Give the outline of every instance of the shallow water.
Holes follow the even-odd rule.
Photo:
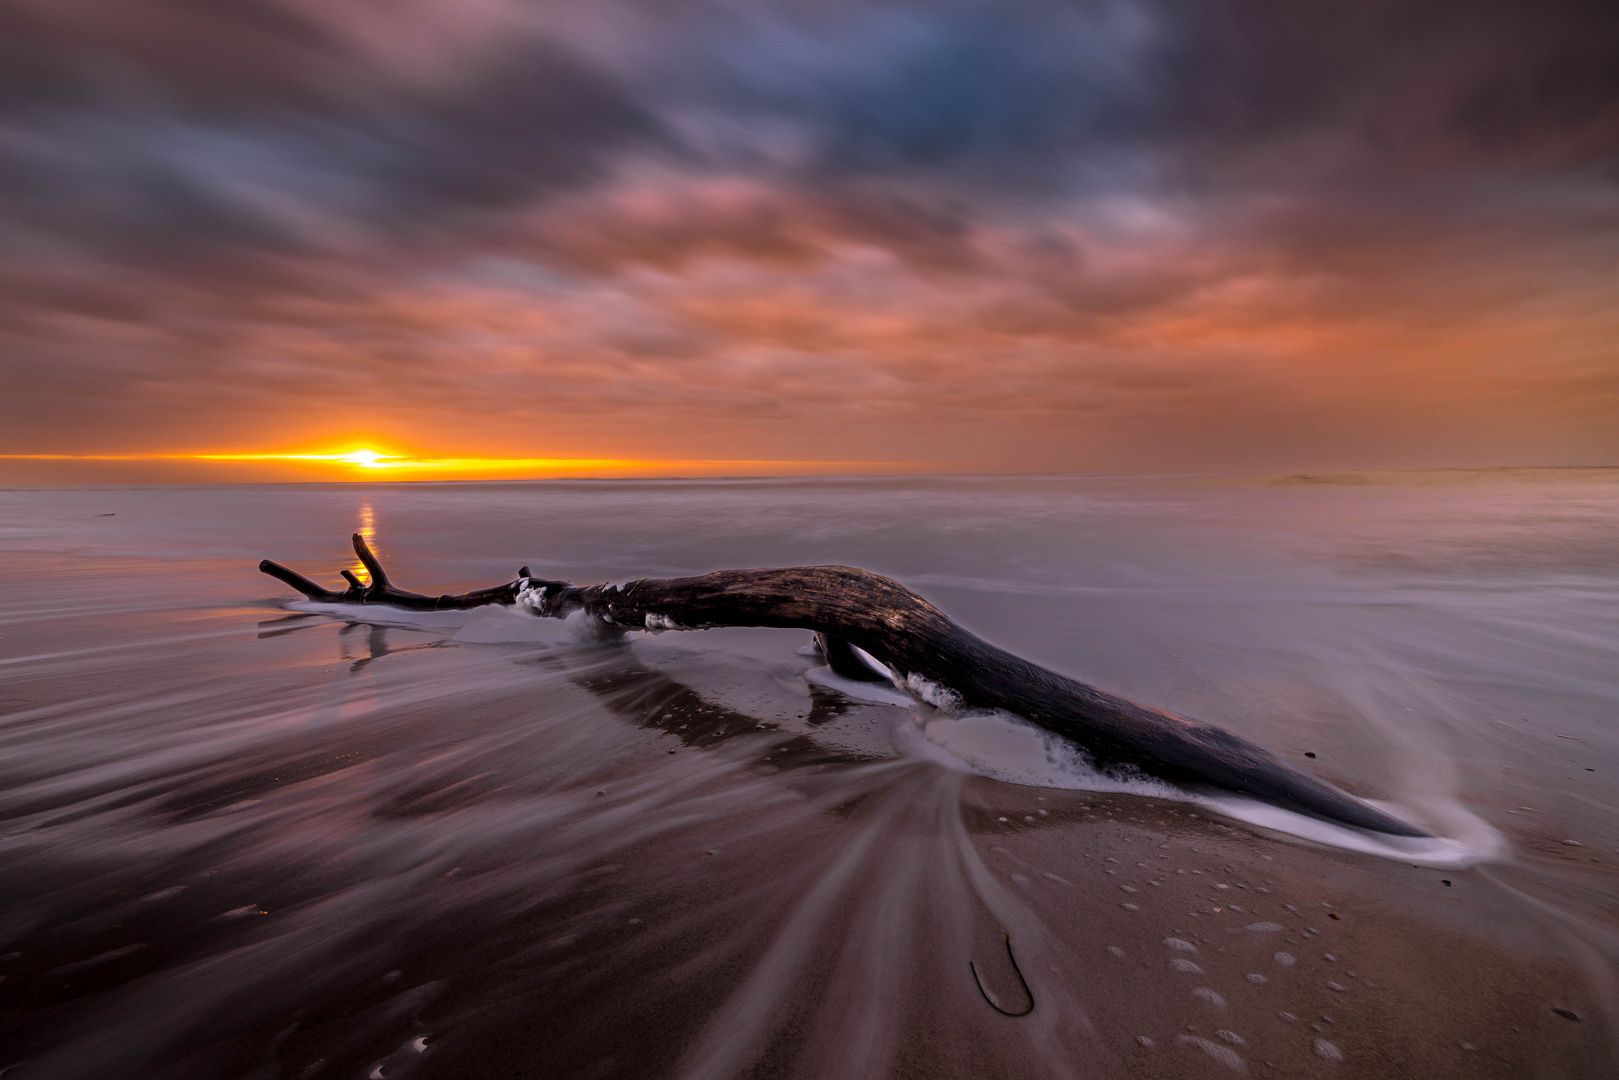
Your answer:
[[[21,490],[0,493],[0,1067],[19,1077],[971,1075],[1201,1075],[1328,1068],[1364,1075],[1593,1075],[1616,1061],[1619,861],[1619,472],[1562,470],[1226,480],[892,479]],[[401,585],[437,593],[509,581],[518,566],[582,583],[741,566],[844,562],[896,576],[993,643],[1125,696],[1219,724],[1435,830],[1442,849],[1390,850],[1261,808],[1108,782],[1011,717],[945,717],[924,706],[855,701],[818,676],[801,632],[729,630],[593,641],[573,627],[500,610],[428,617],[370,611],[364,624],[300,604],[253,568],[266,555],[333,581],[352,531],[366,532]]]

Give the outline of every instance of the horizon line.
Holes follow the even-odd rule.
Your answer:
[[[386,477],[374,475],[380,467],[349,460],[347,455],[120,455],[0,454],[0,460],[71,461],[294,461],[311,461],[353,466],[373,480],[394,483],[479,483],[701,481],[845,479],[1050,478],[1109,480],[1306,480],[1369,473],[1474,473],[1528,471],[1619,471],[1619,464],[1555,464],[1386,466],[1196,472],[1089,472],[1058,470],[1015,470],[969,471],[947,466],[919,472],[774,474],[764,473],[649,475],[610,475],[602,474],[487,477]],[[914,462],[862,462],[768,459],[496,459],[474,458],[470,459],[408,459],[408,467],[427,469],[444,466],[439,462],[548,463],[611,468],[615,466],[820,465],[920,465]],[[0,490],[115,487],[203,487],[221,485],[357,484],[368,481],[352,474],[352,478],[169,482],[159,481],[89,481],[63,484],[7,483],[0,478]]]
[[[486,471],[529,469],[547,472],[580,469],[631,470],[738,466],[747,467],[917,468],[921,462],[799,459],[728,459],[683,458],[659,459],[595,457],[438,457],[385,453],[364,448],[334,453],[129,453],[118,454],[0,453],[0,461],[79,462],[184,462],[288,464],[315,464],[369,471]]]

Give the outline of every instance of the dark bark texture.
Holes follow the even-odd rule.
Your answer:
[[[724,570],[695,577],[639,580],[625,584],[581,586],[531,577],[526,566],[514,582],[475,592],[434,597],[395,589],[362,538],[354,535],[354,548],[372,577],[368,586],[345,572],[350,588],[335,593],[268,559],[259,568],[314,600],[335,603],[382,604],[413,610],[465,609],[491,604],[518,604],[540,616],[562,618],[581,611],[610,626],[657,631],[743,626],[800,628],[816,632],[834,670],[857,677],[869,670],[847,646],[857,646],[889,669],[897,684],[919,700],[938,707],[1001,710],[1023,718],[1074,743],[1102,770],[1140,773],[1188,788],[1238,793],[1322,819],[1390,835],[1416,837],[1429,835],[1286,763],[1258,745],[1223,729],[1129,701],[1026,661],[973,635],[910,589],[886,577],[850,567],[826,566]]]

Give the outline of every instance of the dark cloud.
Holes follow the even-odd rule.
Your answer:
[[[565,2],[20,0],[0,8],[0,369],[10,450],[96,438],[105,445],[240,437],[261,405],[314,431],[344,413],[318,393],[373,402],[378,425],[454,413],[501,419],[499,440],[522,440],[525,414],[564,403],[571,431],[675,430],[740,431],[769,416],[799,442],[895,417],[997,423],[1014,444],[1023,419],[1053,429],[1101,410],[1149,443],[1171,410],[1180,428],[1238,430],[1214,411],[1269,418],[1351,397],[1367,352],[1403,360],[1377,368],[1393,389],[1429,403],[1569,395],[1580,446],[1619,453],[1589,421],[1591,394],[1611,394],[1615,357],[1604,351],[1619,225],[1619,8],[1607,1],[1416,0],[1315,5],[1264,0],[731,3],[691,0]]]
[[[12,10],[0,25],[0,70],[7,71],[0,148],[0,187],[11,236],[49,245],[52,240],[140,255],[217,247],[315,248],[347,233],[408,236],[444,224],[463,226],[483,215],[603,176],[608,153],[638,139],[656,142],[656,123],[616,82],[569,48],[534,32],[491,42],[472,56],[441,58],[446,69],[429,73],[341,32],[342,28],[268,1],[226,5],[142,1],[138,3]]]

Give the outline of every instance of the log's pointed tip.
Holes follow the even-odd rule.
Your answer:
[[[316,600],[328,598],[331,594],[326,589],[298,573],[271,560],[265,559],[260,562],[259,571],[273,577],[303,594],[306,598]]]
[[[1434,839],[1434,834],[1335,786],[1307,774],[1303,774],[1322,787],[1329,795],[1331,803],[1299,806],[1304,813],[1330,821],[1389,836],[1412,839]]]
[[[1398,818],[1388,815],[1392,825],[1387,831],[1391,835],[1405,838],[1418,839],[1436,839],[1435,834]]]

